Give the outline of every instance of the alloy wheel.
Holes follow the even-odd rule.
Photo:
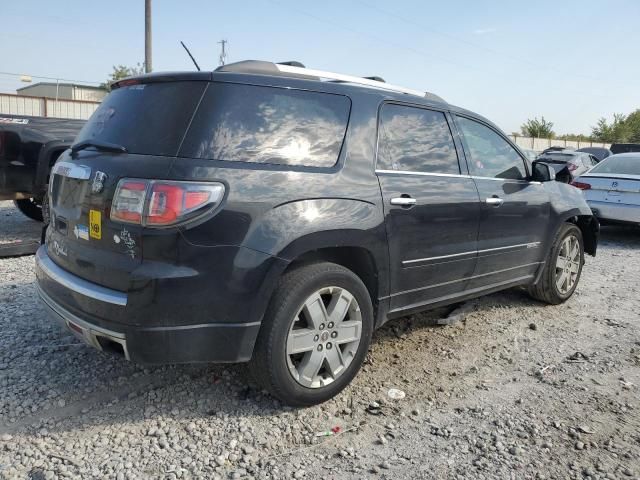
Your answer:
[[[577,280],[580,269],[580,246],[578,238],[573,235],[569,235],[563,241],[559,250],[556,262],[556,286],[561,295],[566,295],[573,288]]]
[[[347,370],[357,352],[362,333],[362,315],[357,300],[349,291],[340,287],[333,286],[319,289],[307,298],[294,318],[286,341],[286,353],[289,370],[294,379],[301,385],[308,388],[321,388],[333,382]]]

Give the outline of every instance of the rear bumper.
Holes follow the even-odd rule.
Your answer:
[[[640,206],[590,200],[586,200],[595,215],[598,219],[635,224],[640,224]]]
[[[194,363],[236,363],[250,360],[261,322],[227,323],[185,324],[181,322],[171,325],[164,322],[158,325],[128,325],[122,321],[127,317],[127,295],[86,281],[64,270],[51,261],[46,252],[46,247],[40,247],[36,256],[36,270],[38,294],[50,316],[84,342],[100,350],[115,352],[136,363],[149,364]],[[91,307],[83,310],[72,309],[56,298],[61,288],[71,295],[83,297]],[[121,315],[112,320],[96,316],[108,308],[120,308]]]

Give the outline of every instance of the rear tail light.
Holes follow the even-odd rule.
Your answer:
[[[224,195],[225,189],[223,184],[215,182],[186,182],[131,179],[121,179],[118,184],[112,204],[110,217],[114,221],[137,224],[150,227],[162,227],[178,225],[198,218],[214,209],[221,201]]]
[[[576,181],[574,181],[570,184],[577,188],[582,190],[586,190],[591,189],[591,185],[590,184]]]

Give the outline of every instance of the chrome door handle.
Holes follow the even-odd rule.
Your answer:
[[[391,199],[390,202],[392,205],[407,206],[411,206],[416,204],[417,203],[416,199],[408,197],[397,197]]]
[[[486,204],[496,207],[497,207],[501,206],[504,202],[504,200],[498,197],[490,197],[485,199]]]

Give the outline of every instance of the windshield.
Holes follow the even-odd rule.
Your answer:
[[[615,155],[607,158],[591,169],[589,173],[608,174],[640,175],[640,155],[622,156]]]
[[[177,82],[137,84],[115,89],[107,96],[82,129],[75,140],[76,144],[87,141],[97,141],[123,146],[129,153],[157,155],[175,156],[190,120],[206,86],[206,82]]]

